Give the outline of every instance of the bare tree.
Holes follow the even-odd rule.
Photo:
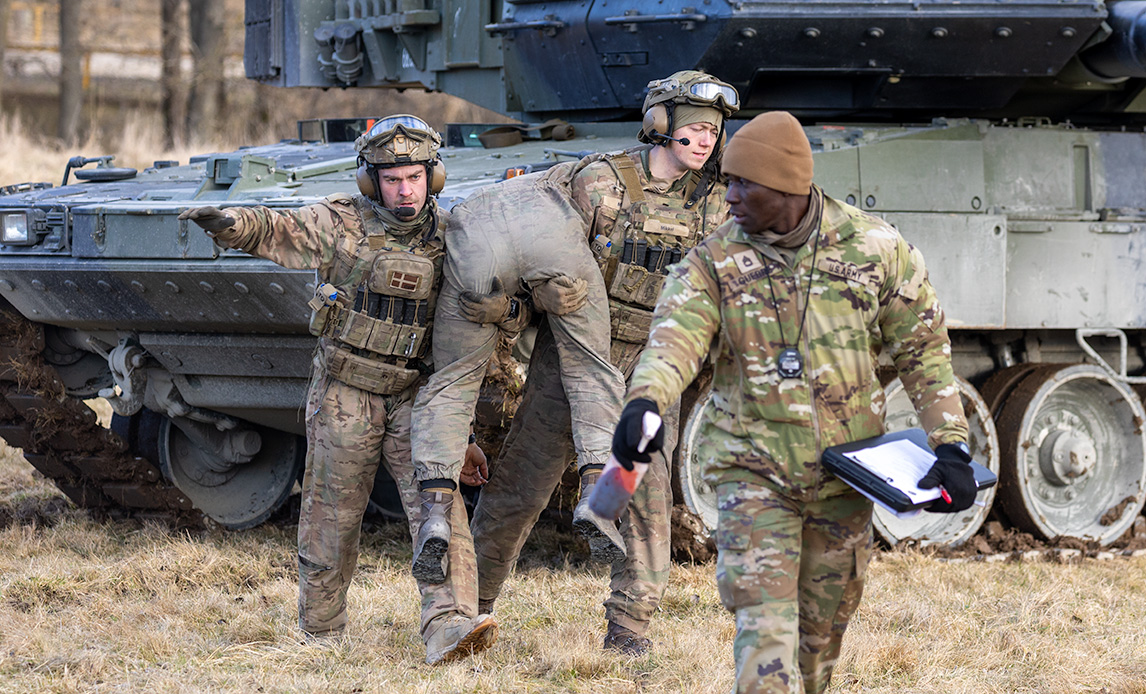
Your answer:
[[[224,22],[225,18],[225,4],[223,0],[198,0],[189,3],[190,32],[194,62],[194,71],[189,99],[188,115],[189,133],[193,138],[215,133],[219,125],[219,116],[222,106],[225,48]]]
[[[59,117],[57,133],[59,138],[70,145],[78,141],[79,127],[83,99],[82,88],[82,50],[80,45],[81,15],[81,0],[59,0],[59,51],[61,65],[59,79]]]
[[[6,50],[7,36],[7,24],[9,8],[9,4],[8,0],[0,0],[0,107],[3,103],[4,69],[4,58]]]
[[[168,148],[185,143],[186,137],[186,124],[185,117],[186,107],[185,90],[182,81],[182,68],[181,64],[184,29],[184,0],[160,0],[161,6],[161,81],[165,144]]]

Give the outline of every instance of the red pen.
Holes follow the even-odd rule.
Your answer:
[[[950,495],[946,489],[942,486],[940,486],[939,489],[942,498],[946,503],[950,504],[952,503],[952,499]]]

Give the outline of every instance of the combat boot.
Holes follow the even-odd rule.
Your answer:
[[[488,599],[483,599],[479,598],[478,603],[478,610],[479,614],[493,614],[493,608],[496,598]]]
[[[650,640],[637,634],[631,630],[614,622],[610,621],[608,625],[607,633],[604,639],[603,648],[607,650],[614,650],[628,656],[637,657],[646,654],[652,645]]]
[[[581,470],[580,478],[581,484],[580,498],[573,512],[573,527],[589,543],[592,559],[606,564],[610,564],[627,556],[624,540],[614,522],[593,512],[589,506],[589,499],[595,485],[601,477],[601,468],[597,466],[587,466]]]
[[[494,644],[497,634],[497,623],[489,614],[482,614],[472,618],[454,613],[437,617],[428,625],[425,639],[427,664],[446,662],[480,652]]]
[[[412,572],[417,580],[432,584],[440,584],[445,581],[448,568],[448,550],[451,534],[450,517],[454,498],[453,491],[446,487],[432,487],[419,490],[419,504],[421,523],[415,543]]]

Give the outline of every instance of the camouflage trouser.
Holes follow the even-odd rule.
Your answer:
[[[612,567],[610,585],[611,594],[604,603],[606,619],[631,630],[639,635],[644,635],[667,587],[671,562],[671,524],[672,498],[670,465],[677,443],[680,413],[679,399],[662,414],[665,437],[662,452],[652,455],[652,461],[621,519],[620,531],[625,540],[627,557],[616,561]]]
[[[512,181],[480,191],[454,210],[446,235],[447,246],[444,279],[435,314],[433,349],[436,371],[417,395],[413,417],[413,451],[418,481],[441,478],[457,480],[481,382],[497,344],[498,326],[470,322],[460,314],[458,298],[462,291],[489,292],[495,276],[511,293],[519,280],[542,281],[562,274],[587,280],[589,288],[587,305],[564,316],[546,316],[560,359],[560,378],[569,397],[574,441],[580,460],[605,463],[625,386],[622,377],[609,362],[609,316],[603,279],[584,239],[584,223],[561,188],[534,181],[516,184]]]
[[[478,569],[480,599],[496,599],[537,519],[572,459],[569,407],[558,373],[558,358],[550,333],[543,327],[539,330],[531,359],[523,397],[497,460],[491,467],[490,480],[480,494],[472,525]],[[607,618],[643,635],[667,585],[670,562],[670,522],[672,501],[668,463],[676,443],[679,403],[664,414],[666,437],[664,455],[656,455],[622,519],[620,528],[629,555],[612,566],[611,595],[605,603]]]
[[[396,482],[413,535],[417,528],[418,496],[411,454],[411,409],[416,385],[392,397],[373,394],[330,378],[320,371],[313,380],[306,405],[308,446],[298,533],[299,555],[299,625],[305,632],[318,633],[342,630],[347,622],[347,592],[357,563],[362,520],[380,461]],[[464,550],[471,544],[464,503],[460,495],[455,495],[453,525],[455,536],[450,545],[450,574],[445,583],[438,585],[418,583],[422,598],[421,626],[423,633],[430,620],[439,615],[452,612],[476,616],[476,571],[472,554]]]
[[[754,481],[746,481],[743,469],[716,475],[719,512],[716,542],[718,547],[717,582],[722,604],[735,614],[737,630],[734,645],[736,692],[780,694],[807,692],[817,694],[826,690],[839,653],[844,631],[861,598],[872,541],[872,503],[855,492],[807,502],[792,499]]]

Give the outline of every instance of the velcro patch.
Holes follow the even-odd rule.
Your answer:
[[[763,263],[756,252],[753,250],[746,250],[734,254],[732,257],[737,267],[741,273],[746,273],[757,270],[763,267]]]
[[[676,236],[684,238],[690,236],[691,233],[688,227],[682,224],[668,222],[660,219],[650,218],[644,223],[644,229],[646,233]]]
[[[397,271],[391,271],[388,275],[388,286],[393,290],[413,293],[418,290],[422,278],[420,275]]]

